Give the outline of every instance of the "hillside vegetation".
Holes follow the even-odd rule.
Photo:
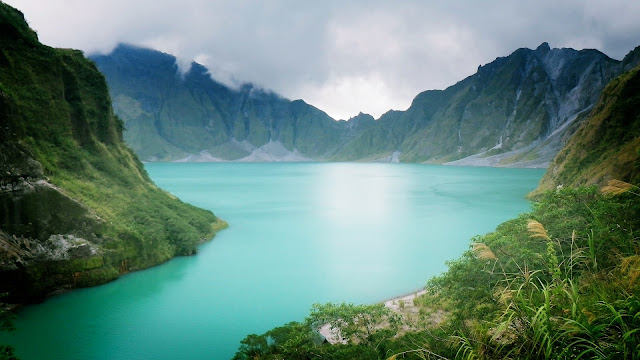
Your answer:
[[[20,303],[38,301],[48,294],[72,288],[99,284],[113,279],[124,273],[158,264],[178,255],[195,254],[197,244],[211,237],[225,224],[209,211],[199,209],[184,203],[154,185],[136,156],[122,141],[123,122],[112,112],[111,102],[104,77],[79,50],[55,49],[40,44],[34,31],[29,28],[20,12],[0,2],[0,293],[8,293],[7,301]]]
[[[415,299],[410,310],[403,311],[405,303],[399,303],[392,309],[381,304],[371,305],[336,304],[314,305],[307,320],[287,324],[260,335],[252,334],[243,340],[234,359],[483,359],[640,359],[640,189],[637,176],[638,130],[638,68],[612,81],[585,123],[555,160],[553,164],[577,164],[574,171],[561,173],[568,186],[538,193],[532,210],[498,226],[495,232],[473,238],[469,249],[459,259],[448,262],[448,271],[428,281],[426,294]],[[571,188],[572,184],[596,183],[614,176],[620,176],[622,180],[610,180],[601,189],[594,186]],[[318,331],[319,327],[333,329],[325,342]],[[624,169],[610,167],[625,158]],[[612,171],[603,178],[600,174],[605,171]]]

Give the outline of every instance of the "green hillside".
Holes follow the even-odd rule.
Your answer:
[[[633,51],[624,62],[614,60],[595,50],[552,49],[544,42],[536,49],[519,49],[507,56],[480,67],[475,74],[444,90],[431,90],[419,94],[407,110],[391,116],[383,115],[378,121],[378,125],[357,136],[339,151],[339,159],[357,159],[362,148],[370,152],[380,149],[400,152],[400,161],[442,163],[464,159],[453,164],[492,166],[545,167],[566,141],[567,133],[576,130],[571,125],[593,106],[606,83],[626,68],[627,64],[636,62]]]
[[[212,237],[225,224],[210,212],[187,205],[154,185],[136,156],[122,141],[123,122],[112,112],[111,102],[104,77],[80,51],[51,48],[40,44],[35,33],[27,26],[22,13],[0,2],[0,150],[0,293],[8,293],[10,302],[36,302],[48,294],[72,288],[99,284],[113,279],[124,273],[158,264],[178,255],[195,254],[197,244]]]
[[[337,122],[318,109],[300,100],[290,101],[272,92],[246,84],[235,90],[213,80],[204,66],[193,63],[188,72],[180,74],[174,56],[151,50],[121,44],[108,55],[95,55],[91,57],[106,77],[114,100],[114,109],[126,124],[125,140],[143,160],[175,160],[205,152],[209,156],[224,160],[237,160],[248,156],[254,151],[272,142],[277,142],[280,153],[271,154],[277,158],[286,152],[295,153],[298,159],[309,158],[323,158],[348,135],[346,124]]]

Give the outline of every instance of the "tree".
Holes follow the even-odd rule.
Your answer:
[[[383,304],[365,305],[356,305],[344,303],[339,304],[333,303],[328,303],[324,304],[314,304],[307,320],[309,324],[316,328],[328,323],[333,331],[347,344],[358,344],[369,348],[383,358],[387,357],[381,346],[384,342],[397,334],[397,327],[401,320],[400,316],[392,311]]]

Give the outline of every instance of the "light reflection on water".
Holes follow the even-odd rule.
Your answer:
[[[404,194],[402,189],[406,188],[403,183],[403,179],[394,175],[393,168],[381,166],[353,166],[353,164],[341,163],[323,170],[314,183],[317,189],[317,207],[323,210],[322,214],[328,221],[338,224],[345,222],[350,223],[356,222],[361,223],[369,222],[383,224],[391,220],[389,212],[406,208],[403,204],[399,202]]]

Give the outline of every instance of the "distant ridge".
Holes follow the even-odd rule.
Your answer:
[[[528,167],[547,167],[594,105],[604,87],[610,80],[639,63],[638,48],[619,62],[596,50],[553,49],[545,42],[534,50],[523,48],[478,68],[477,73],[443,90],[431,90],[418,94],[407,111],[389,111],[376,120],[362,113],[348,121],[336,121],[320,110],[300,100],[291,101],[269,91],[245,83],[236,91],[212,79],[206,68],[194,62],[186,74],[180,75],[174,56],[152,50],[121,44],[110,54],[90,56],[105,75],[111,91],[115,111],[126,123],[125,140],[144,161],[190,160],[197,161],[215,160],[236,161],[250,157],[255,149],[264,149],[264,157],[254,157],[254,161],[296,161],[303,159],[322,161],[391,161],[441,163],[456,165]],[[265,147],[269,143],[280,144],[282,148]]]

